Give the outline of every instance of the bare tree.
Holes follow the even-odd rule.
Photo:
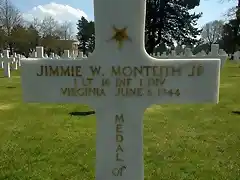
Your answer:
[[[11,0],[0,0],[0,25],[5,32],[8,39],[11,35],[11,32],[13,28],[21,24],[22,24],[22,16],[20,12],[10,1]],[[7,41],[8,44],[11,51],[12,53],[12,46],[10,42],[11,41]]]
[[[225,16],[227,20],[234,19],[236,16],[237,7],[231,7],[233,8],[229,8],[225,14]]]
[[[69,21],[65,21],[64,23],[58,24],[58,27],[56,27],[56,32],[57,34],[60,38],[65,40],[73,38],[72,37],[73,32],[72,27],[72,23]]]
[[[63,33],[63,37],[66,41],[66,39],[71,39],[71,37],[73,33],[72,23],[69,21],[65,21],[63,24],[62,23],[60,28]]]
[[[204,25],[203,30],[201,34],[201,39],[202,37],[203,42],[209,44],[209,46],[210,48],[212,44],[216,43],[222,38],[223,26],[224,25],[223,21],[220,21],[217,20],[210,22]]]
[[[58,37],[65,40],[73,38],[72,37],[73,31],[73,27],[71,22],[70,21],[66,21],[62,23],[60,23],[57,21],[51,16],[46,16],[42,21],[37,18],[35,18],[30,22],[28,24],[35,28],[40,34],[42,37],[53,36]]]
[[[235,18],[240,19],[240,0],[219,0],[220,3],[226,2],[230,2],[232,1],[236,2],[236,6],[233,7],[229,9],[225,15],[227,18],[227,19],[231,19]]]
[[[9,35],[12,29],[12,28],[22,23],[22,17],[20,11],[9,1],[11,0],[0,0],[0,25],[6,29]]]
[[[43,37],[50,36],[55,36],[56,34],[57,27],[59,27],[59,25],[57,21],[51,16],[46,16],[40,23],[40,30],[39,28],[40,33]]]
[[[41,27],[41,21],[37,18],[35,17],[31,23],[29,24],[33,26],[32,27],[36,29],[38,31],[40,31]]]

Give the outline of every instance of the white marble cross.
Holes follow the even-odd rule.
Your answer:
[[[64,50],[64,52],[62,58],[70,58],[70,51],[68,50]]]
[[[55,55],[52,51],[50,54],[50,57],[48,58],[54,59]]]
[[[143,145],[143,115],[146,108],[153,104],[179,103],[183,104],[188,103],[217,103],[219,95],[220,59],[172,59],[162,60],[150,57],[146,52],[144,47],[145,7],[146,0],[94,0],[95,26],[96,40],[94,53],[88,58],[80,61],[68,60],[41,60],[37,61],[27,60],[22,60],[22,83],[24,100],[27,102],[72,103],[78,103],[87,104],[96,110],[97,125],[96,150],[96,180],[144,180]]]
[[[18,70],[18,66],[19,62],[18,61],[18,57],[16,53],[15,52],[12,56],[12,58],[14,58],[13,62],[12,60],[12,65],[14,70]]]
[[[240,51],[236,51],[234,54],[234,62],[239,63],[240,59]]]
[[[8,50],[3,50],[3,54],[4,68],[4,77],[6,77],[10,78],[11,76],[11,63],[13,62],[14,58],[9,56],[10,51]]]
[[[219,49],[219,44],[212,44],[211,47],[211,52],[210,50],[208,58],[218,58],[216,57],[220,58],[221,62],[221,68],[223,68],[226,61],[228,57],[228,56],[224,50],[223,49]]]
[[[193,54],[191,50],[191,48],[185,48],[185,52],[184,55],[186,58],[194,56],[193,55]]]
[[[34,50],[30,53],[29,57],[32,58],[37,58],[38,56],[37,52]]]
[[[22,54],[18,54],[17,56],[18,62],[18,66],[21,67],[21,59],[24,58],[20,55]]]
[[[44,58],[44,47],[40,46],[37,46],[36,49],[36,57],[39,58]]]
[[[0,64],[1,62],[0,66],[1,64],[1,69],[5,68],[4,67],[4,63],[3,58],[4,57],[2,53],[0,53]]]

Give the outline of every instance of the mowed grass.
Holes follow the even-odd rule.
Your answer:
[[[216,105],[155,105],[148,108],[144,115],[144,144],[145,180],[240,180],[240,174],[240,68],[234,64],[227,63],[225,67],[221,72],[220,103]],[[13,72],[11,79],[1,78],[3,73],[1,69],[0,74],[0,180],[93,180],[95,177],[95,164],[96,120],[94,115],[84,116],[72,116],[68,113],[75,112],[82,112],[92,110],[84,105],[54,104],[27,104],[22,101],[21,80],[19,76],[19,72]]]

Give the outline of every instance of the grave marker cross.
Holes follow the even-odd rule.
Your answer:
[[[9,53],[11,52],[8,50],[3,50],[3,54],[4,68],[4,77],[8,77],[9,79],[11,76],[11,64],[15,59],[14,57],[10,57]]]
[[[94,53],[87,59],[79,61],[64,60],[60,61],[56,60],[40,60],[36,61],[26,60],[22,60],[22,83],[24,100],[28,102],[77,103],[81,103],[88,104],[96,110],[97,125],[96,166],[96,180],[144,180],[143,149],[143,135],[142,130],[144,110],[152,104],[173,103],[218,103],[219,84],[220,59],[212,59],[208,60],[200,59],[175,59],[160,60],[150,57],[145,51],[144,44],[145,0],[94,0],[95,26],[96,40]]]

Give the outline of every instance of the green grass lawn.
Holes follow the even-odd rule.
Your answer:
[[[217,105],[174,105],[152,106],[144,113],[144,144],[145,180],[240,180],[240,68],[233,64],[228,63],[221,72],[220,103]],[[95,165],[96,121],[94,115],[84,116],[70,116],[68,113],[78,111],[89,111],[89,107],[82,105],[54,104],[27,104],[22,101],[22,96],[19,72],[13,72],[10,79],[2,78],[3,73],[0,69],[0,180],[94,180]]]

